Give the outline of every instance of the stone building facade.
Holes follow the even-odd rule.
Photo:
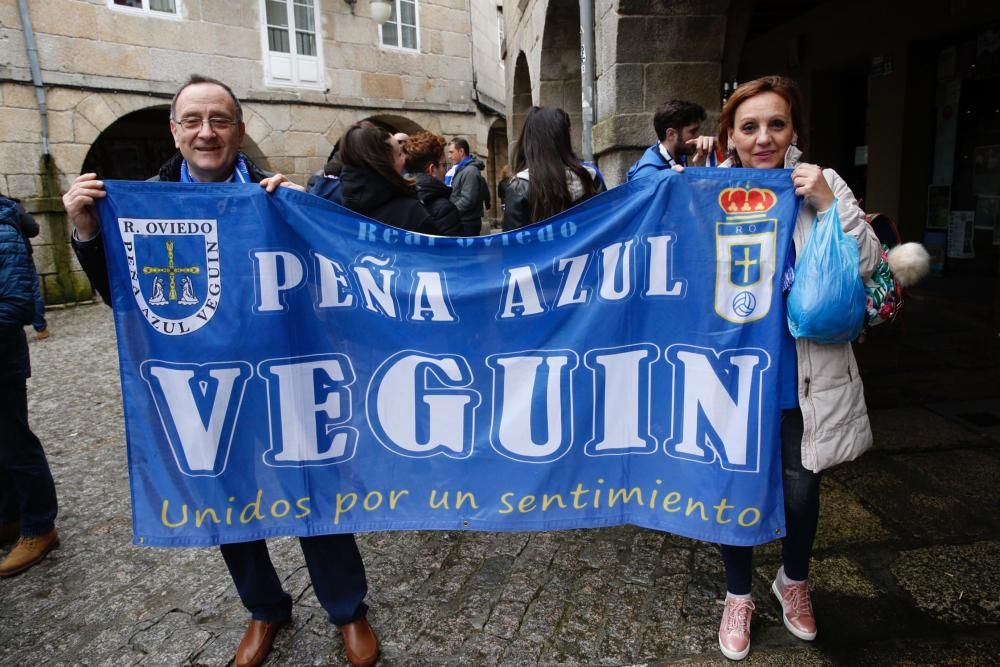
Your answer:
[[[701,131],[715,131],[725,82],[744,81],[771,74],[794,77],[802,90],[807,160],[837,169],[869,210],[885,213],[898,223],[903,239],[922,241],[934,254],[936,271],[1000,279],[1000,215],[993,212],[1000,197],[1000,5],[990,0],[887,0],[875,4],[864,0],[559,0],[508,0],[504,1],[508,116],[511,141],[515,143],[522,118],[531,104],[563,106],[573,119],[576,145],[582,144],[580,5],[589,3],[593,8],[595,111],[591,136],[594,155],[610,186],[623,182],[628,167],[656,140],[651,118],[656,106],[675,97],[698,102],[709,112]],[[962,251],[949,250],[956,220],[974,213],[975,225],[959,235],[969,240]]]
[[[280,171],[301,184],[322,167],[337,138],[356,120],[370,119],[400,131],[429,130],[447,136],[466,136],[474,152],[489,160],[490,152],[506,154],[503,63],[500,59],[501,10],[494,0],[390,0],[394,12],[382,27],[372,20],[369,0],[28,0],[26,22],[16,2],[0,2],[0,192],[21,199],[43,224],[34,252],[48,303],[90,299],[90,289],[70,250],[61,194],[78,174],[94,169],[104,178],[147,178],[174,149],[168,126],[170,99],[178,84],[195,71],[228,82],[243,102],[247,129],[246,152],[266,169]],[[37,47],[40,86],[33,83],[27,25]],[[43,93],[47,114],[43,124],[38,93]]]

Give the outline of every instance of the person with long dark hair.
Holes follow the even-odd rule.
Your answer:
[[[807,581],[814,537],[818,526],[821,470],[857,457],[873,444],[862,384],[850,344],[821,344],[802,338],[795,340],[786,332],[781,351],[778,400],[781,410],[780,440],[786,534],[782,540],[782,564],[770,586],[781,607],[784,624],[793,635],[806,641],[816,638],[817,628]],[[858,273],[864,278],[871,275],[880,257],[880,244],[847,184],[836,172],[800,160],[805,139],[800,96],[796,82],[781,76],[768,76],[740,85],[721,110],[718,143],[729,147],[729,159],[718,166],[764,169],[790,169],[796,195],[804,198],[795,223],[793,241],[796,252],[802,251],[818,213],[836,206],[843,232],[858,243],[859,255]],[[755,608],[751,598],[753,547],[721,545],[726,577],[727,594],[719,631],[719,648],[729,659],[740,660],[749,652],[751,615]]]
[[[431,234],[439,234],[426,208],[418,200],[414,181],[403,175],[405,164],[405,154],[403,146],[395,140],[390,132],[367,121],[362,121],[350,127],[341,139],[341,159],[343,166],[341,173],[341,190],[342,204],[347,208],[389,225],[410,231]]]
[[[437,234],[448,236],[464,236],[463,225],[459,211],[450,199],[452,189],[443,183],[446,166],[444,154],[446,143],[444,138],[429,132],[423,131],[410,136],[405,144],[406,156],[406,169],[416,180],[417,197],[427,210],[431,218]]]
[[[572,148],[569,116],[564,110],[554,107],[532,107],[528,112],[513,152],[512,169],[514,173],[504,193],[504,213],[503,228],[506,232],[552,216],[607,189],[596,167],[585,164],[577,157]]]

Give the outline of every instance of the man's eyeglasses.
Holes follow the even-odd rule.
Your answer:
[[[173,121],[186,131],[200,131],[206,121],[212,130],[218,132],[223,132],[229,130],[239,122],[228,118],[216,117],[212,117],[205,119],[197,117],[187,117],[180,119]]]

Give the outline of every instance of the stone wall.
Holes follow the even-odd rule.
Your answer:
[[[167,105],[178,84],[194,71],[229,82],[244,103],[248,142],[263,158],[267,168],[285,173],[300,184],[323,165],[335,141],[352,122],[373,117],[450,136],[467,136],[474,152],[486,154],[489,129],[497,114],[484,112],[473,100],[473,68],[470,31],[483,36],[481,51],[497,53],[496,10],[469,15],[466,0],[419,0],[420,52],[382,48],[366,2],[357,3],[354,11],[344,2],[319,2],[326,90],[265,86],[259,3],[254,0],[185,0],[180,19],[113,11],[104,0],[28,0],[49,112],[50,156],[43,159],[40,118],[16,2],[0,3],[0,36],[4,57],[0,62],[0,192],[21,199],[39,221],[43,231],[33,242],[47,302],[58,303],[89,298],[90,289],[68,246],[68,229],[60,196],[79,173],[92,146],[112,123],[135,111]],[[483,57],[475,62],[480,88],[503,98],[495,86],[504,79],[498,60]]]
[[[710,130],[717,117],[728,0],[595,0],[595,68],[597,119],[593,132],[593,151],[610,186],[623,182],[627,169],[655,139],[651,118],[656,107],[671,98],[681,98],[701,103],[711,114]],[[575,122],[579,117],[579,85],[569,73],[572,64],[579,76],[579,46],[562,24],[569,15],[578,22],[578,16],[568,0],[506,0],[508,50],[507,57],[508,109],[515,110],[521,107],[515,103],[515,63],[522,52],[530,74],[532,97],[537,105],[561,101],[561,105],[575,105],[575,109],[567,108]],[[565,76],[546,75],[556,62]],[[512,110],[508,123],[516,128],[519,123]]]
[[[538,104],[540,83],[539,73],[541,68],[542,41],[547,5],[547,0],[504,0],[505,31],[507,44],[507,51],[505,61],[505,76],[506,82],[505,95],[511,141],[515,141],[521,125],[519,110],[526,111],[531,102]]]
[[[476,88],[480,101],[502,113],[504,109],[505,89],[504,65],[500,55],[499,31],[497,11],[503,4],[495,0],[470,0],[473,45],[475,50],[473,56],[476,69]]]
[[[656,140],[652,119],[656,107],[674,97],[702,104],[714,119],[706,128],[711,128],[719,110],[722,60],[729,0],[693,0],[670,2],[655,0],[597,0],[595,11],[597,27],[597,122],[594,129],[594,150],[610,186],[622,182],[628,167],[638,158],[642,151]]]

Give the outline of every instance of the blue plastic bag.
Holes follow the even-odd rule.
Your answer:
[[[809,237],[796,263],[795,278],[787,299],[787,316],[789,329],[794,338],[804,338],[825,344],[850,342],[859,336],[865,321],[866,294],[859,270],[859,252],[856,240],[845,235],[841,228],[836,200],[830,210],[817,217]]]

